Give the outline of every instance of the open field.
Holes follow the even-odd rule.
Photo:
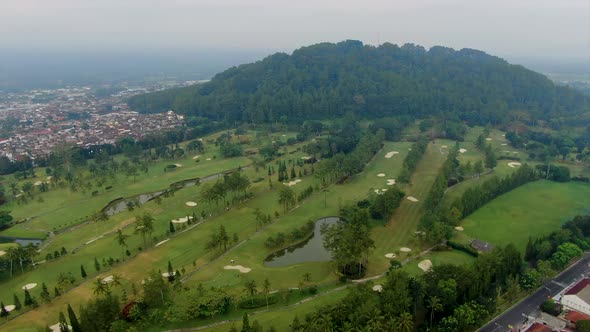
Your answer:
[[[576,182],[559,183],[541,180],[520,187],[495,199],[464,219],[461,225],[465,232],[457,232],[457,239],[467,241],[474,238],[482,239],[496,245],[505,245],[513,242],[523,253],[529,236],[538,237],[559,229],[560,225],[578,214],[590,214],[590,185]]]

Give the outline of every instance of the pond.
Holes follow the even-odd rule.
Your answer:
[[[267,257],[264,264],[269,267],[279,267],[306,262],[314,262],[331,261],[331,254],[323,247],[323,237],[320,231],[322,225],[326,224],[331,225],[336,223],[341,219],[337,217],[328,217],[317,220],[315,224],[313,236],[303,243],[282,249]]]
[[[108,216],[111,216],[122,212],[128,209],[127,203],[130,201],[134,202],[137,205],[142,205],[159,196],[163,194],[166,191],[156,191],[158,192],[146,193],[126,198],[122,198],[114,201],[108,204],[103,210]],[[193,179],[181,181],[171,185],[172,186],[177,185],[181,188],[185,188],[189,187],[194,186],[200,183],[214,180],[223,176],[223,174],[215,174],[199,179]]]

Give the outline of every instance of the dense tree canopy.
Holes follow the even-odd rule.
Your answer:
[[[208,83],[131,97],[128,104],[135,110],[147,113],[164,111],[170,109],[190,115],[231,122],[240,121],[257,123],[268,122],[301,122],[305,120],[338,117],[350,111],[364,118],[370,118],[405,115],[415,118],[435,116],[481,124],[490,123],[497,124],[517,120],[533,123],[538,120],[557,119],[567,120],[589,109],[589,99],[582,94],[567,87],[556,86],[544,76],[517,65],[511,65],[504,60],[473,49],[454,50],[450,48],[435,46],[428,50],[413,44],[406,44],[401,47],[388,43],[377,47],[350,40],[337,43],[323,43],[301,48],[290,54],[276,53],[260,61],[231,68],[217,75]],[[454,133],[457,129],[451,126],[445,129]]]

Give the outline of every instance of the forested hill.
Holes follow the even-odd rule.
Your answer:
[[[135,96],[128,101],[131,108],[140,112],[159,112],[171,109],[185,114],[227,121],[267,122],[280,121],[296,122],[307,119],[331,118],[352,111],[364,118],[373,118],[400,115],[409,115],[416,118],[433,115],[463,120],[473,123],[502,123],[516,118],[532,120],[543,119],[574,118],[590,109],[589,98],[569,88],[556,86],[544,76],[518,65],[511,65],[504,60],[473,49],[456,50],[438,46],[428,50],[410,43],[401,47],[387,43],[377,47],[365,45],[358,41],[346,41],[335,44],[323,43],[301,48],[291,54],[277,53],[257,62],[234,67],[218,74],[209,83]]]

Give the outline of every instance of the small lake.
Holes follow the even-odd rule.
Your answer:
[[[305,242],[278,251],[268,257],[264,262],[265,266],[272,267],[279,267],[306,262],[316,262],[331,261],[331,255],[323,246],[323,237],[320,230],[322,225],[326,224],[331,225],[336,223],[341,219],[337,217],[328,217],[317,220],[315,224],[313,236]]]

